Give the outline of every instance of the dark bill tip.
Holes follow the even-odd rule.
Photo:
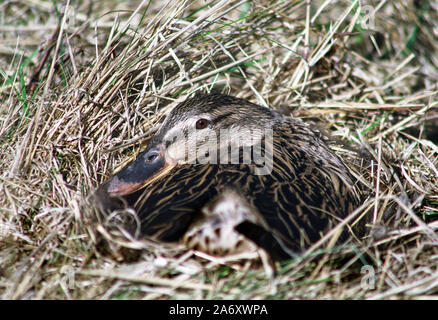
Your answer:
[[[128,182],[121,180],[116,176],[114,176],[109,182],[107,191],[110,196],[113,197],[122,196],[130,194],[136,191],[141,188],[144,184],[145,183],[137,182]]]

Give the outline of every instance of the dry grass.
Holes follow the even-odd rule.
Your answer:
[[[59,2],[36,0],[27,3],[7,2],[0,4],[0,71],[3,79],[0,92],[0,296],[4,299],[193,299],[254,298],[359,299],[430,298],[438,293],[438,129],[438,55],[438,6],[435,2],[405,1],[312,1],[309,7],[306,1],[175,1],[161,2],[73,1]],[[81,214],[81,202],[90,191],[138,153],[144,147],[151,130],[173,105],[198,90],[208,91],[219,90],[316,122],[343,143],[333,147],[349,163],[358,179],[362,181],[368,199],[354,214],[371,214],[370,235],[358,245],[327,250],[322,246],[311,249],[327,253],[316,263],[310,251],[300,259],[277,265],[278,276],[269,280],[257,259],[219,259],[173,246],[152,245],[145,250],[139,262],[131,264],[112,261],[96,253]]]

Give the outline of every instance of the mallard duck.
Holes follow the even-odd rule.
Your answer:
[[[229,252],[243,244],[255,245],[265,250],[275,259],[281,260],[296,257],[352,212],[359,202],[359,194],[347,167],[329,148],[318,131],[313,130],[301,120],[280,114],[274,110],[236,97],[216,93],[212,94],[199,94],[179,104],[172,109],[148,144],[147,148],[130,164],[99,186],[93,195],[100,213],[108,213],[125,207],[133,209],[134,218],[125,227],[134,238],[142,238],[168,242],[183,241],[189,247],[216,253]],[[338,240],[344,241],[348,234],[345,230]]]

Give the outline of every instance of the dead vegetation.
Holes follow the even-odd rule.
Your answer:
[[[0,112],[0,296],[4,299],[235,299],[291,299],[359,299],[430,298],[438,293],[438,146],[438,81],[438,6],[435,2],[405,1],[167,1],[119,2],[73,1],[57,2],[39,0],[24,4],[11,1],[0,4],[0,70],[2,77]],[[277,277],[269,279],[255,257],[239,259],[214,258],[176,246],[152,245],[145,249],[139,262],[131,264],[112,261],[98,254],[82,221],[81,202],[91,190],[135,156],[145,146],[153,128],[172,106],[199,90],[219,90],[317,123],[340,142],[333,147],[349,164],[368,197],[355,214],[371,214],[370,235],[357,246],[327,249],[317,245],[300,259],[277,265]],[[322,250],[324,258],[315,262],[311,255]]]

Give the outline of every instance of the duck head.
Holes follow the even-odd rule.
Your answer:
[[[245,100],[221,94],[210,94],[208,95],[198,95],[178,105],[171,111],[149,143],[145,151],[138,156],[136,160],[108,180],[103,186],[110,197],[118,197],[131,194],[145,186],[150,182],[170,172],[176,165],[191,164],[201,164],[208,163],[212,164],[225,163],[237,164],[243,158],[239,154],[239,148],[248,151],[246,161],[251,161],[251,148],[259,144],[281,119],[280,115],[271,109],[251,103]]]

